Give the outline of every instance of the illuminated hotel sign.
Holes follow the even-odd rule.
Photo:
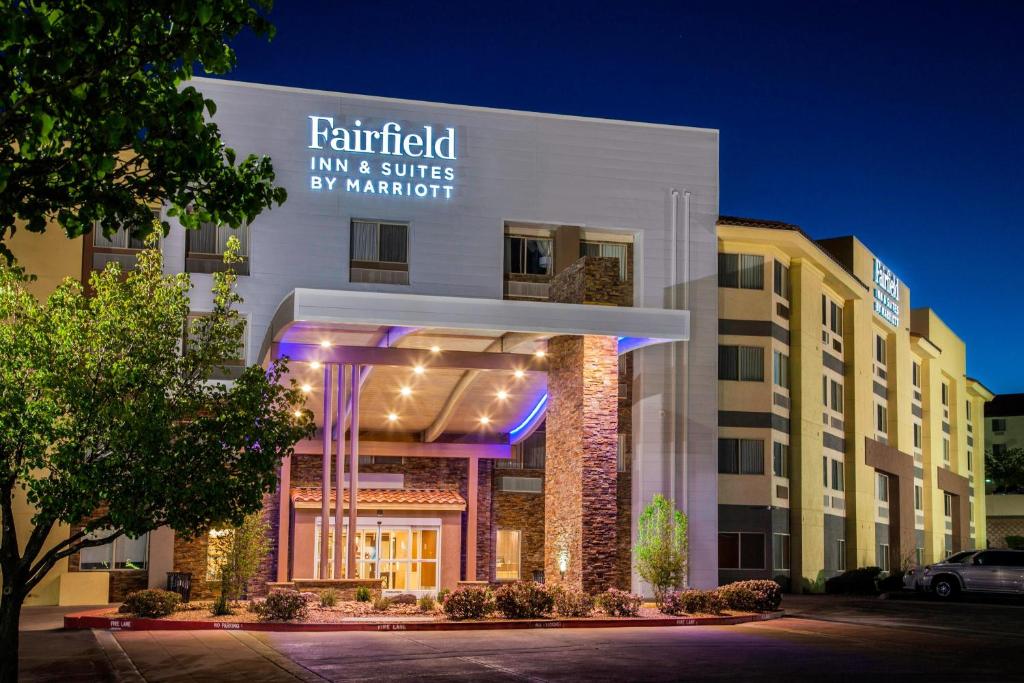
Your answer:
[[[874,284],[873,295],[874,311],[894,327],[899,327],[899,281],[892,271],[876,258],[874,258],[873,277]]]
[[[433,125],[405,128],[397,122],[388,121],[376,126],[365,125],[362,120],[356,119],[348,126],[336,125],[334,117],[310,115],[309,120],[309,149],[314,150],[309,159],[310,189],[316,191],[335,191],[378,196],[438,199],[451,199],[455,189],[456,176],[453,162],[457,159],[456,130],[450,127],[436,129]]]

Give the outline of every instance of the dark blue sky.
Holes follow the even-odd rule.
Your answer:
[[[236,42],[240,64],[231,79],[463,104],[710,127],[721,130],[721,213],[796,222],[816,238],[855,233],[910,286],[914,306],[930,305],[968,344],[968,372],[997,392],[1024,391],[1024,307],[1019,296],[1022,269],[1011,254],[1024,252],[1020,204],[1024,198],[1024,1],[960,2],[724,2],[525,2],[376,2],[280,2],[271,16],[279,31],[271,44],[245,35]]]

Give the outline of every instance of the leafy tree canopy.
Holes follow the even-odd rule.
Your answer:
[[[688,540],[688,522],[685,514],[675,508],[673,503],[660,494],[656,494],[649,505],[643,510],[638,521],[637,536],[634,552],[638,574],[653,587],[656,598],[660,600],[666,591],[682,586],[686,577]]]
[[[986,479],[993,493],[1004,494],[1019,494],[1024,493],[1024,449],[1018,448],[1010,448],[995,456],[991,450],[986,450],[985,461],[985,471]]]
[[[251,155],[239,161],[234,151],[223,145],[218,128],[206,118],[215,114],[215,104],[186,83],[196,68],[211,74],[225,73],[235,65],[235,53],[225,42],[247,28],[270,38],[274,30],[266,18],[272,0],[151,0],[127,4],[122,0],[66,0],[59,2],[15,0],[0,5],[0,255],[13,256],[4,241],[20,220],[32,232],[45,232],[48,220],[55,220],[71,238],[89,232],[94,221],[101,221],[107,236],[124,227],[138,237],[169,226],[152,222],[149,206],[164,203],[187,229],[206,221],[238,227],[287,197],[284,189],[273,185],[274,173],[270,159]]]

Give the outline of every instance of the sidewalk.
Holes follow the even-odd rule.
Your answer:
[[[20,673],[19,680],[37,682],[72,683],[116,680],[109,661],[102,648],[91,631],[64,631],[63,627],[63,614],[88,608],[80,607],[46,607],[23,607],[21,619],[21,633],[19,653]]]

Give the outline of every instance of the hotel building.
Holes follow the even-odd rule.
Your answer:
[[[796,591],[820,591],[825,579],[855,567],[878,566],[887,570],[939,560],[957,550],[986,546],[983,406],[992,393],[965,374],[965,345],[931,308],[912,308],[910,289],[855,236],[814,241],[794,225],[768,221],[721,217],[718,222],[719,252],[719,494],[719,582],[748,578],[776,578]]]
[[[167,271],[192,274],[194,315],[211,310],[209,289],[228,235],[239,234],[246,260],[237,268],[247,333],[238,365],[289,357],[291,375],[305,387],[318,432],[282,464],[277,489],[265,499],[264,515],[271,528],[271,552],[253,588],[324,579],[380,580],[389,592],[430,592],[464,582],[539,579],[597,590],[612,586],[644,590],[630,564],[637,514],[656,494],[665,494],[689,515],[690,584],[706,588],[718,583],[716,434],[718,131],[447,105],[202,79],[193,84],[218,103],[215,119],[226,143],[240,154],[268,154],[289,199],[238,232],[210,225],[188,233],[175,224],[161,243]],[[209,595],[219,529],[188,542],[161,528],[142,538],[85,550],[49,581],[43,601],[94,603],[120,599],[129,589],[165,586],[167,571],[191,572],[193,596]],[[125,234],[106,239],[97,230],[80,250],[82,276],[114,259],[130,267],[140,245]]]
[[[1006,456],[1007,451],[1024,448],[1024,394],[999,394],[985,405],[985,443],[987,448],[997,460]],[[1019,536],[1024,538],[1024,493],[996,493],[992,477],[986,479],[986,523],[989,546],[996,548],[1007,548],[1007,537]]]

